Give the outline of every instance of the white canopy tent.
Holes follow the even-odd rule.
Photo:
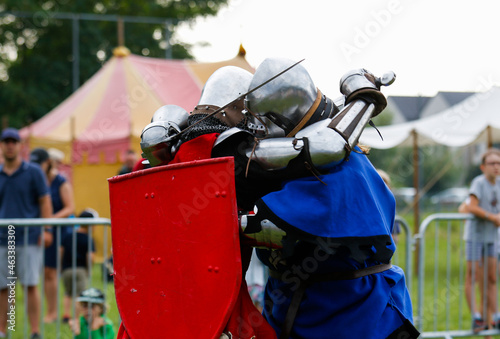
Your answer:
[[[424,146],[440,144],[452,147],[457,147],[471,144],[486,143],[490,145],[494,142],[500,142],[500,87],[492,87],[490,90],[473,95],[458,104],[432,116],[411,122],[395,125],[379,127],[383,140],[374,128],[366,128],[359,141],[373,148],[384,149],[392,148],[396,146],[415,146],[415,142],[420,146]]]
[[[360,139],[361,143],[377,149],[387,149],[399,146],[413,147],[413,155],[414,171],[413,180],[416,193],[413,206],[414,210],[414,218],[415,232],[418,231],[419,219],[419,201],[421,193],[419,187],[419,154],[418,149],[423,146],[442,145],[453,147],[460,147],[473,144],[485,144],[490,148],[493,143],[500,142],[500,87],[492,87],[490,90],[473,95],[458,104],[432,116],[418,120],[396,125],[384,126],[378,128],[382,136],[373,128],[366,128]]]

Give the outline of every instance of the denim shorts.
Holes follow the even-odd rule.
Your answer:
[[[477,261],[486,256],[489,257],[496,257],[495,243],[484,243],[480,242],[466,241],[465,247],[466,253],[466,261]]]

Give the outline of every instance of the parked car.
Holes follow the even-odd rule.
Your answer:
[[[465,187],[456,187],[452,188],[446,189],[436,194],[431,197],[431,204],[450,205],[458,205],[464,201],[469,195],[469,188]]]
[[[393,189],[393,193],[397,202],[403,202],[406,204],[412,204],[414,199],[415,193],[416,191],[414,187],[399,187]]]

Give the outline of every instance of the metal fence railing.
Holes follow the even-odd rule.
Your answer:
[[[7,234],[11,236],[10,240],[15,241],[8,244],[15,247],[28,245],[28,232],[21,232],[25,235],[19,239],[16,235],[21,227],[26,229],[37,228],[47,225],[53,228],[57,249],[56,253],[57,289],[56,299],[57,307],[57,320],[51,324],[45,324],[44,319],[46,306],[44,288],[45,279],[43,267],[44,263],[44,232],[41,232],[41,242],[37,245],[41,248],[40,252],[42,256],[40,281],[38,285],[38,292],[40,296],[40,334],[42,338],[74,338],[68,325],[63,324],[61,309],[61,299],[63,287],[61,276],[61,253],[59,249],[64,236],[71,237],[72,246],[71,261],[71,267],[72,275],[71,316],[77,319],[76,301],[76,265],[77,235],[79,227],[88,226],[88,238],[93,240],[93,229],[97,226],[104,226],[102,246],[103,259],[105,263],[108,258],[108,246],[107,229],[110,225],[110,219],[104,218],[47,218],[45,219],[0,219],[0,228],[7,228]],[[28,286],[20,287],[13,269],[9,274],[8,281],[19,286],[11,291],[15,296],[8,305],[14,308],[16,312],[8,316],[7,338],[30,338],[31,330],[28,325]],[[93,264],[87,266],[88,282],[88,287],[97,287],[102,290],[104,294],[108,294],[108,277],[103,274],[101,280],[95,277],[99,264]],[[0,257],[2,265],[12,265],[11,268],[18,269],[22,266],[24,262],[9,261]],[[91,242],[89,242],[87,252],[91,253]],[[14,301],[21,299],[22,303]],[[22,317],[21,323],[17,320]],[[109,284],[111,289],[113,284]]]
[[[398,240],[395,253],[392,260],[393,264],[401,267],[405,271],[406,284],[409,291],[412,291],[412,253],[414,246],[414,240],[409,225],[405,219],[397,215],[395,219],[395,225],[394,227],[398,226],[403,232],[398,235]],[[401,252],[403,252],[404,257],[404,261],[400,260]],[[402,239],[401,234],[404,234]]]
[[[463,238],[465,221],[474,219],[473,215],[456,213],[439,213],[428,216],[420,225],[419,232],[414,239],[419,242],[418,251],[418,273],[417,280],[418,290],[417,303],[413,300],[416,326],[422,334],[422,338],[447,338],[481,336],[500,336],[500,331],[496,329],[485,330],[478,333],[472,332],[472,319],[465,295],[466,260],[465,251],[465,242]],[[474,267],[472,273],[472,290],[476,290]],[[472,304],[474,309],[475,293]],[[498,276],[498,267],[494,273]]]
[[[401,229],[397,249],[392,262],[404,269],[408,288],[411,294],[414,307],[415,325],[422,333],[422,338],[445,338],[500,335],[500,331],[493,329],[474,334],[471,329],[471,315],[466,302],[464,288],[466,270],[465,247],[463,236],[465,220],[473,219],[473,215],[454,213],[441,213],[431,215],[421,222],[417,236],[412,235],[408,223],[397,215],[396,221]],[[92,230],[96,225],[110,226],[110,220],[103,218],[69,218],[65,219],[0,219],[0,228],[12,226],[19,227],[38,227],[42,225],[54,225],[58,231],[64,226],[89,225],[89,236],[92,237]],[[73,338],[68,328],[60,322],[61,315],[58,309],[58,322],[48,325],[43,323],[44,311],[41,312],[40,325],[42,338]],[[27,317],[27,301],[25,297],[16,310],[24,313],[22,323],[16,324],[16,332],[7,331],[8,338],[29,338],[29,331]],[[112,283],[108,289],[107,277],[103,275],[101,280],[94,278],[89,280],[89,287],[97,281],[98,287],[114,299]],[[108,252],[106,235],[104,231],[103,252],[106,258]],[[44,308],[43,275],[39,286],[42,297],[42,311]],[[417,259],[417,277],[413,276],[412,259]],[[416,294],[412,292],[412,282],[416,283]],[[91,277],[97,273],[95,268],[88,273]],[[70,227],[73,238],[76,231],[76,227]],[[60,279],[61,269],[58,263],[57,273]],[[71,312],[75,314],[74,297]],[[58,282],[58,297],[62,287]],[[26,296],[26,289],[19,291]],[[117,320],[119,321],[118,311],[115,309]],[[115,321],[115,330],[119,324]],[[414,246],[418,241],[418,247]],[[418,252],[414,253],[416,247]]]

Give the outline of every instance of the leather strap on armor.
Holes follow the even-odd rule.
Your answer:
[[[380,264],[367,267],[355,270],[333,272],[320,274],[312,274],[305,280],[301,281],[309,284],[328,281],[349,280],[355,279],[369,275],[383,272],[390,269],[392,266],[391,262],[384,264]],[[276,279],[282,280],[283,274],[280,272],[272,270],[269,270],[269,275]],[[290,276],[287,277],[290,279]]]
[[[226,125],[230,127],[235,127],[241,123],[246,117],[243,115],[242,110],[244,109],[244,105],[243,100],[238,100],[227,107],[223,110],[215,114],[214,117]],[[191,114],[193,115],[198,114],[211,114],[219,109],[220,107],[212,105],[197,105]]]
[[[299,139],[303,142],[302,150],[298,157],[290,162],[288,167],[293,168],[295,163],[299,161],[303,163],[304,168],[307,170],[321,182],[326,185],[323,181],[319,178],[323,173],[317,169],[312,160],[311,157],[309,145],[309,141],[307,137],[303,137]],[[295,148],[298,139],[294,139],[293,144]]]
[[[356,118],[351,121],[347,129],[343,131],[338,130],[337,127],[341,120],[343,120],[353,106],[353,103],[350,103],[347,107],[332,120],[328,127],[334,130],[345,140],[347,145],[349,145],[349,138],[352,134],[355,128],[358,126],[359,122],[369,106],[365,105],[361,111],[356,115]],[[350,151],[350,149],[347,150]]]
[[[365,88],[354,92],[346,99],[346,103],[349,103],[358,99],[362,99],[369,103],[373,103],[375,107],[374,114],[373,112],[372,118],[376,116],[382,112],[386,108],[387,104],[387,100],[383,94],[378,90],[369,88]]]
[[[302,118],[292,131],[286,135],[287,137],[294,136],[299,131],[303,128],[310,119],[315,112],[319,105],[321,101],[322,97],[321,91],[317,88],[317,96],[313,104],[309,109],[308,111]]]
[[[305,291],[311,284],[320,282],[342,280],[350,280],[385,271],[392,267],[391,262],[386,264],[380,264],[356,270],[334,272],[322,274],[313,274],[304,280],[300,280],[299,286],[293,295],[282,327],[282,331],[279,339],[286,339],[290,336],[292,327],[300,305],[304,296]],[[276,279],[283,280],[283,273],[272,270],[269,270],[269,275]]]

